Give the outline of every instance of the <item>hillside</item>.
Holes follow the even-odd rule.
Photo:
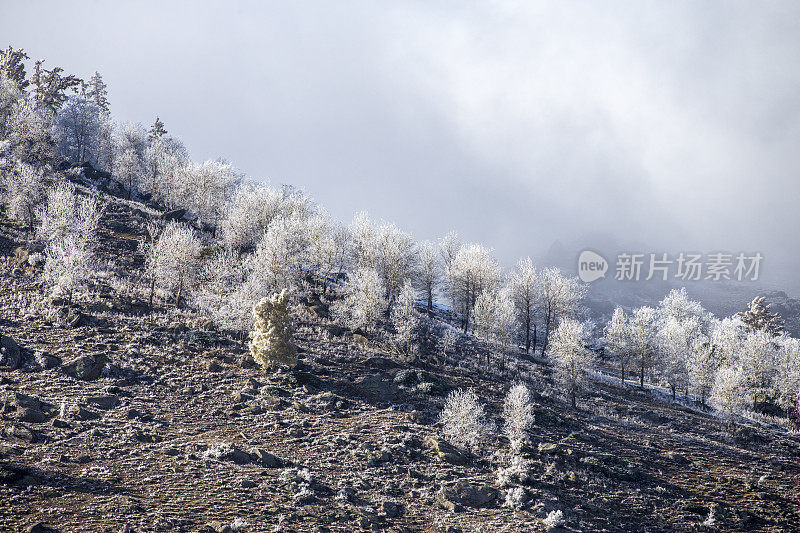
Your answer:
[[[190,310],[160,303],[152,313],[137,286],[143,285],[140,240],[156,211],[105,192],[100,197],[106,206],[99,225],[99,263],[107,266],[91,277],[87,297],[73,304],[47,297],[36,261],[20,261],[25,228],[5,218],[1,220],[0,330],[5,348],[0,382],[0,530],[29,531],[545,531],[788,531],[800,524],[800,437],[779,427],[742,420],[734,433],[713,412],[674,402],[659,389],[642,390],[596,375],[574,410],[554,385],[550,366],[538,359],[514,358],[505,369],[482,363],[474,343],[467,341],[445,356],[424,350],[417,359],[401,356],[378,335],[351,331],[329,320],[323,302],[298,303],[293,312],[300,363],[296,369],[269,371],[253,365],[239,339]],[[531,389],[535,422],[521,455],[523,467],[497,477],[512,461],[508,441],[495,429],[476,455],[454,447],[443,440],[438,417],[448,391],[471,387],[486,405],[489,420],[499,425],[504,394],[519,379]]]

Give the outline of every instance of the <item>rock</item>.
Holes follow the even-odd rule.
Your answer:
[[[91,396],[86,398],[86,402],[91,405],[102,410],[109,410],[113,409],[119,405],[120,401],[118,397],[113,395],[102,395],[98,396]]]
[[[452,485],[443,486],[437,494],[437,501],[443,508],[454,510],[456,505],[468,507],[483,507],[488,505],[498,499],[499,491],[489,486],[472,484],[465,482],[458,482]]]
[[[0,334],[0,370],[8,371],[17,369],[20,365],[22,361],[22,351],[18,344],[10,337],[1,333]]]
[[[247,489],[254,488],[258,486],[257,483],[249,479],[246,478],[241,481],[241,487]]]
[[[61,359],[55,356],[50,355],[46,354],[38,353],[36,355],[36,362],[44,369],[50,369],[55,368],[61,365]]]
[[[354,333],[352,337],[353,342],[360,345],[365,345],[369,343],[369,340],[364,336],[360,334],[356,333]]]
[[[380,513],[384,515],[388,518],[394,518],[400,515],[401,511],[401,506],[393,502],[389,501],[385,501],[381,503],[380,509]]]
[[[82,421],[95,420],[100,418],[99,414],[86,408],[82,404],[71,405],[67,412],[70,418]]]
[[[72,328],[81,327],[79,326],[87,325],[89,321],[87,316],[78,310],[70,307],[66,315],[65,322],[67,327]]]
[[[233,400],[236,403],[245,403],[249,402],[253,400],[253,396],[247,394],[242,392],[239,392],[234,395]]]
[[[23,468],[4,463],[0,463],[0,485],[7,485],[21,480],[27,473]]]
[[[69,429],[73,426],[66,421],[58,418],[55,418],[52,422],[52,426],[56,428],[65,429]]]
[[[557,454],[560,450],[559,445],[555,443],[539,443],[538,448],[539,453],[544,455],[553,454]]]
[[[186,213],[186,209],[180,208],[178,209],[170,210],[166,212],[161,215],[161,219],[167,221],[177,221],[183,218]]]
[[[107,361],[106,355],[100,353],[95,354],[79,356],[63,366],[64,372],[68,375],[79,380],[89,381],[97,379],[100,375]]]
[[[209,372],[216,373],[221,371],[222,369],[221,365],[215,360],[212,360],[208,362],[207,367],[207,371]]]
[[[17,412],[17,416],[18,420],[22,422],[37,423],[42,423],[46,421],[47,417],[41,410],[29,407],[20,407]]]
[[[284,466],[284,461],[272,454],[262,449],[256,449],[254,453],[252,454],[253,460],[257,462],[261,465],[268,468],[279,468]]]
[[[42,410],[42,404],[40,400],[34,396],[23,394],[25,393],[15,392],[15,403],[18,408],[29,408],[38,410]]]
[[[37,522],[27,527],[25,530],[26,533],[47,533],[53,531],[52,529],[46,526],[41,522]]]
[[[357,378],[354,383],[363,395],[369,399],[382,402],[388,402],[393,400],[399,391],[399,387],[393,381],[385,379],[379,374],[374,374]]]
[[[25,426],[21,424],[11,424],[4,427],[2,434],[7,440],[21,442],[30,444],[36,442],[37,438],[36,434]]]
[[[455,465],[464,465],[470,462],[470,455],[454,446],[446,441],[438,437],[430,436],[425,439],[423,443],[425,447],[433,451],[440,458],[446,462]]]

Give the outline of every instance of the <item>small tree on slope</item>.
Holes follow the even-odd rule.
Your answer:
[[[293,339],[293,330],[288,308],[288,292],[284,289],[280,293],[276,293],[269,297],[261,299],[254,307],[255,327],[251,334],[252,338],[249,346],[252,357],[260,366],[271,367],[282,365],[294,366],[297,364],[296,349]]]

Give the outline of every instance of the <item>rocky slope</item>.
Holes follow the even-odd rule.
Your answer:
[[[1,219],[0,331],[4,349],[0,367],[0,531],[43,531],[543,531],[552,526],[569,531],[790,531],[800,523],[800,436],[775,427],[744,425],[734,435],[712,414],[670,402],[658,393],[599,380],[574,410],[554,391],[547,366],[523,359],[504,370],[483,368],[468,345],[446,358],[429,356],[412,363],[396,355],[377,338],[368,339],[340,329],[324,318],[324,310],[300,306],[296,313],[300,368],[271,374],[248,364],[240,342],[187,311],[163,308],[150,315],[135,289],[139,227],[151,213],[137,204],[111,198],[103,221],[101,253],[113,269],[131,275],[124,283],[111,276],[97,276],[89,299],[71,306],[57,300],[44,300],[37,278],[40,268],[17,262],[13,251],[21,242],[21,230]],[[511,472],[499,480],[497,471],[510,466],[509,444],[496,432],[476,457],[441,440],[437,417],[447,391],[461,386],[475,389],[493,421],[499,421],[503,395],[514,380],[525,380],[534,392],[536,423],[523,454],[527,471]],[[520,488],[517,508],[504,505],[510,489]],[[545,520],[560,509],[564,521]]]

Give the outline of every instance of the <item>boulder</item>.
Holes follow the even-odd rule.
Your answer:
[[[444,440],[438,437],[430,436],[425,439],[423,443],[425,447],[431,450],[440,458],[449,464],[458,465],[464,465],[470,462],[471,457],[467,452],[463,451]]]
[[[456,510],[457,506],[472,507],[484,507],[494,502],[499,496],[499,491],[489,486],[473,484],[466,482],[456,482],[455,484],[443,486],[437,494],[437,501],[442,507],[452,510]]]
[[[90,405],[102,410],[109,410],[113,409],[119,405],[120,401],[118,397],[113,395],[100,395],[96,396],[90,396],[86,398],[86,402]]]
[[[107,361],[106,355],[100,353],[95,354],[83,355],[74,359],[63,366],[63,369],[66,374],[76,379],[87,381],[94,380],[99,377]]]
[[[278,457],[262,449],[256,449],[251,455],[254,461],[265,467],[270,468],[279,468],[284,466],[284,461]]]
[[[167,211],[161,215],[162,220],[169,221],[177,221],[183,218],[186,213],[186,209],[180,208],[168,211]]]
[[[22,407],[17,410],[17,417],[20,422],[38,423],[42,423],[47,420],[47,416],[39,409],[32,408],[28,407]]]
[[[22,350],[16,342],[10,337],[1,333],[0,334],[0,370],[15,370],[21,365],[22,359]]]
[[[97,413],[86,408],[82,405],[78,404],[79,405],[74,405],[69,408],[68,413],[69,417],[76,420],[85,421],[99,419],[100,415]]]
[[[37,436],[32,430],[21,424],[11,424],[6,426],[2,431],[2,436],[6,439],[13,442],[27,443],[28,444],[37,442]]]
[[[385,379],[381,374],[374,374],[357,378],[354,383],[357,389],[367,398],[371,400],[383,402],[390,402],[398,395],[399,387],[390,379]]]

